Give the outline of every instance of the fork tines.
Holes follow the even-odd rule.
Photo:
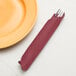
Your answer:
[[[55,15],[55,16],[60,17],[62,17],[65,13],[60,9],[58,9],[58,10]]]

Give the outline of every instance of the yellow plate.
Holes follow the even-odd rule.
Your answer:
[[[37,7],[36,0],[0,0],[0,49],[3,48],[5,48],[15,44],[21,40],[30,32],[34,25],[36,19],[37,13]]]

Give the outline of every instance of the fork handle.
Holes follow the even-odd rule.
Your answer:
[[[64,15],[61,17],[56,17],[55,14],[54,14],[51,19],[49,19],[42,29],[36,37],[31,44],[27,49],[23,56],[22,55],[21,61],[18,62],[20,63],[23,70],[27,70],[31,65],[36,58],[44,47],[45,45],[48,41],[55,31],[56,29],[59,25],[64,16]]]

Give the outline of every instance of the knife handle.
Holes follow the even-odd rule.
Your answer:
[[[22,68],[22,70],[26,71],[31,65],[36,58],[44,47],[48,41],[55,31],[56,29],[57,28],[64,17],[65,13],[64,12],[60,18],[59,14],[60,16],[59,12],[58,14],[59,10],[57,13],[53,15],[51,19],[49,19],[42,29],[36,37],[31,44],[27,49],[21,59],[21,61],[19,61],[20,64]]]

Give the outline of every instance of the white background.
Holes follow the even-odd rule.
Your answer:
[[[0,52],[0,76],[76,76],[76,0],[37,0],[38,8],[38,16],[37,21],[34,28],[33,29],[29,35],[22,41],[16,45],[7,49],[1,50]],[[63,10],[66,14],[64,19],[52,37],[49,41],[48,43],[36,60],[27,72],[22,72],[22,71],[19,64],[18,63],[18,62],[25,51],[30,44],[36,36],[48,19],[52,16],[54,12],[56,12],[59,8]],[[2,69],[2,68],[6,70],[5,71],[3,70]],[[9,69],[11,70],[7,70],[7,68]],[[2,61],[3,64],[1,64]]]

